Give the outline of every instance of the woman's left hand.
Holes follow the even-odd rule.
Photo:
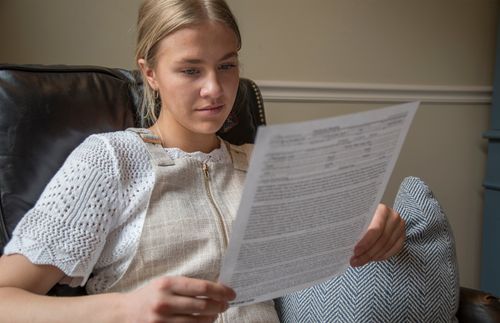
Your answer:
[[[383,204],[379,204],[368,228],[364,235],[356,245],[354,249],[354,254],[350,260],[351,266],[356,267],[364,265],[371,261],[375,261],[384,260],[396,254],[402,249],[405,239],[405,222],[397,212]]]

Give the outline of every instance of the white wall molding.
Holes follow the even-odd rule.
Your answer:
[[[491,104],[492,96],[492,87],[488,86],[442,86],[410,85],[363,83],[333,83],[311,82],[273,81],[256,81],[261,91],[265,101],[286,102],[397,102],[420,101],[424,103],[452,103],[475,104]]]

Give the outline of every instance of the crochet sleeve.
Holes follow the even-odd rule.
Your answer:
[[[119,221],[116,218],[119,211],[119,175],[116,158],[107,141],[98,136],[90,136],[72,152],[61,168],[51,180],[35,205],[22,219],[14,231],[12,239],[5,248],[5,254],[19,253],[27,257],[32,263],[53,265],[59,268],[68,276],[81,278],[83,282],[87,280],[103,248],[108,234]]]

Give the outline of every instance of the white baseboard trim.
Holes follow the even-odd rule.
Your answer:
[[[333,83],[311,82],[273,81],[263,81],[255,81],[260,88],[264,100],[270,102],[371,102],[375,103],[390,102],[399,102],[420,101],[423,103],[452,103],[475,104],[491,104],[492,98],[492,87],[488,86],[437,86],[415,85],[383,84],[355,83]]]

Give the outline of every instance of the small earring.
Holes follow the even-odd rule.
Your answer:
[[[154,99],[157,100],[158,100],[159,96],[159,91],[155,90],[154,91]]]

